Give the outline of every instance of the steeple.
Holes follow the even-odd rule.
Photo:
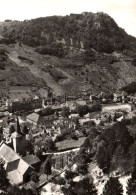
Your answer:
[[[20,126],[18,116],[17,119],[17,125],[16,132],[19,134],[21,134]]]

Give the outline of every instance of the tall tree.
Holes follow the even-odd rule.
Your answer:
[[[15,132],[15,128],[12,124],[9,129],[9,133],[11,134]]]
[[[4,165],[1,159],[0,168],[0,190],[6,191],[9,185],[9,180],[7,178],[7,174],[5,168],[4,170]]]
[[[68,117],[70,113],[70,111],[68,107],[64,106],[62,109],[62,115],[64,118],[68,118]]]
[[[109,181],[105,184],[105,189],[104,187],[103,195],[122,195],[123,193],[123,191],[122,186],[118,180],[118,178],[114,178],[110,177]]]
[[[22,129],[22,133],[24,134],[28,134],[28,129],[26,125],[27,124],[25,124]]]
[[[129,195],[136,195],[136,170],[134,170],[133,174],[132,172],[132,177],[130,178],[128,182],[127,193]]]
[[[51,158],[52,157],[48,156],[43,165],[43,173],[47,174],[47,180],[48,178],[48,177],[51,173]]]
[[[0,163],[0,190],[6,191],[8,186],[9,186],[9,180],[7,179],[7,173],[6,173],[6,170],[4,169],[4,164],[2,162]],[[2,161],[2,160],[1,160]]]

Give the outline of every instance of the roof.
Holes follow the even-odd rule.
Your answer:
[[[27,162],[20,158],[19,165],[18,164],[18,169],[17,169],[20,174],[24,175],[24,174],[26,171],[30,166]]]
[[[79,123],[81,124],[92,121],[90,118],[81,118],[83,119],[79,119]]]
[[[52,105],[51,109],[52,107],[52,110],[61,110],[62,109],[61,105]]]
[[[66,106],[70,108],[70,110],[75,110],[76,109],[76,105],[75,101],[67,101],[66,104]]]
[[[4,133],[9,134],[10,134],[10,129],[8,128],[4,128],[3,131]]]
[[[19,184],[23,183],[23,178],[17,170],[14,170],[8,173],[8,179],[9,179],[11,184],[15,185],[16,183],[16,185]]]
[[[3,112],[0,112],[0,116],[6,116],[10,113],[7,111]]]
[[[39,117],[40,117],[37,113],[33,113],[29,115],[28,114],[27,119],[28,119],[36,123],[38,123]]]
[[[131,105],[127,104],[114,104],[116,105],[103,106],[102,111],[103,112],[114,110],[131,110]]]
[[[86,105],[86,101],[80,100],[82,101],[76,101],[76,103],[83,106]]]
[[[8,173],[11,173],[12,172],[15,177],[13,177],[13,176],[9,174],[13,181],[15,180],[14,185],[16,182],[16,178],[17,176],[20,177],[19,174],[22,176],[23,176],[29,167],[34,168],[20,157],[22,156],[20,156],[11,148],[3,142],[2,141],[0,148],[0,156],[5,162],[6,160],[8,171]],[[12,164],[7,164],[10,163],[11,163],[12,161]],[[18,182],[19,184],[19,181]]]
[[[66,101],[66,105],[69,106],[74,106],[75,105],[75,101]]]
[[[66,140],[59,142],[56,143],[56,148],[57,146],[58,150],[66,150],[75,148],[79,148],[84,142],[86,138],[87,137],[83,137],[81,138],[77,139],[79,140],[72,140],[74,139],[68,140]]]
[[[23,136],[22,135],[16,132],[15,132],[10,135],[14,138],[16,138]]]
[[[21,158],[29,164],[32,165],[37,163],[40,162],[40,159],[38,158],[34,155],[28,155],[24,157]]]
[[[4,143],[2,143],[0,147],[0,157],[6,161],[7,162],[16,161],[14,160],[20,159],[20,157],[14,150]]]

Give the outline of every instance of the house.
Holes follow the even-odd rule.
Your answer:
[[[113,102],[121,102],[122,100],[122,94],[120,93],[116,94],[118,93],[113,93]]]
[[[62,109],[61,105],[52,105],[51,109],[55,112],[57,111],[57,112],[62,110]]]
[[[79,118],[79,114],[71,114],[70,113],[69,118]]]
[[[82,126],[87,125],[91,125],[92,124],[92,120],[89,118],[81,118],[83,119],[79,119],[79,124]]]
[[[77,97],[73,95],[74,96],[67,96],[67,100],[76,100],[77,98]]]
[[[24,157],[22,157],[22,159],[34,168],[36,168],[34,169],[38,171],[40,167],[41,163],[41,160],[37,157],[35,155],[31,154],[32,155],[28,155]]]
[[[87,105],[86,104],[86,101],[82,100],[79,100],[75,102],[78,103],[76,104],[83,106]]]
[[[23,110],[24,111],[30,111],[35,109],[42,108],[42,99],[38,98],[37,99],[33,98],[34,99],[28,99],[20,101],[19,100],[17,101],[13,101],[15,102],[8,103],[8,107],[10,112],[15,112]]]
[[[39,114],[35,113],[31,113],[33,114],[29,114],[26,118],[26,121],[31,124],[36,125],[38,125],[40,121],[40,117],[41,118]]]
[[[22,184],[23,182],[28,181],[29,177],[29,175],[34,169],[34,168],[20,157],[13,149],[3,142],[1,142],[0,147],[0,158],[4,161],[5,165],[4,166],[7,173],[8,178],[11,184],[16,185]]]
[[[131,105],[129,104],[113,104],[115,105],[103,106],[102,111],[103,112],[110,112],[121,111],[125,112],[123,111],[130,112],[131,112]]]
[[[71,112],[75,112],[77,105],[75,102],[76,101],[67,101],[65,105],[67,106],[65,107],[69,107],[70,111]]]

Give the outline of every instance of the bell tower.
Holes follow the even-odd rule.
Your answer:
[[[21,143],[20,142],[22,138],[20,127],[18,117],[17,118],[17,123],[16,130],[13,134],[12,132],[12,136],[11,134],[13,141],[13,147],[16,153],[21,153]]]

